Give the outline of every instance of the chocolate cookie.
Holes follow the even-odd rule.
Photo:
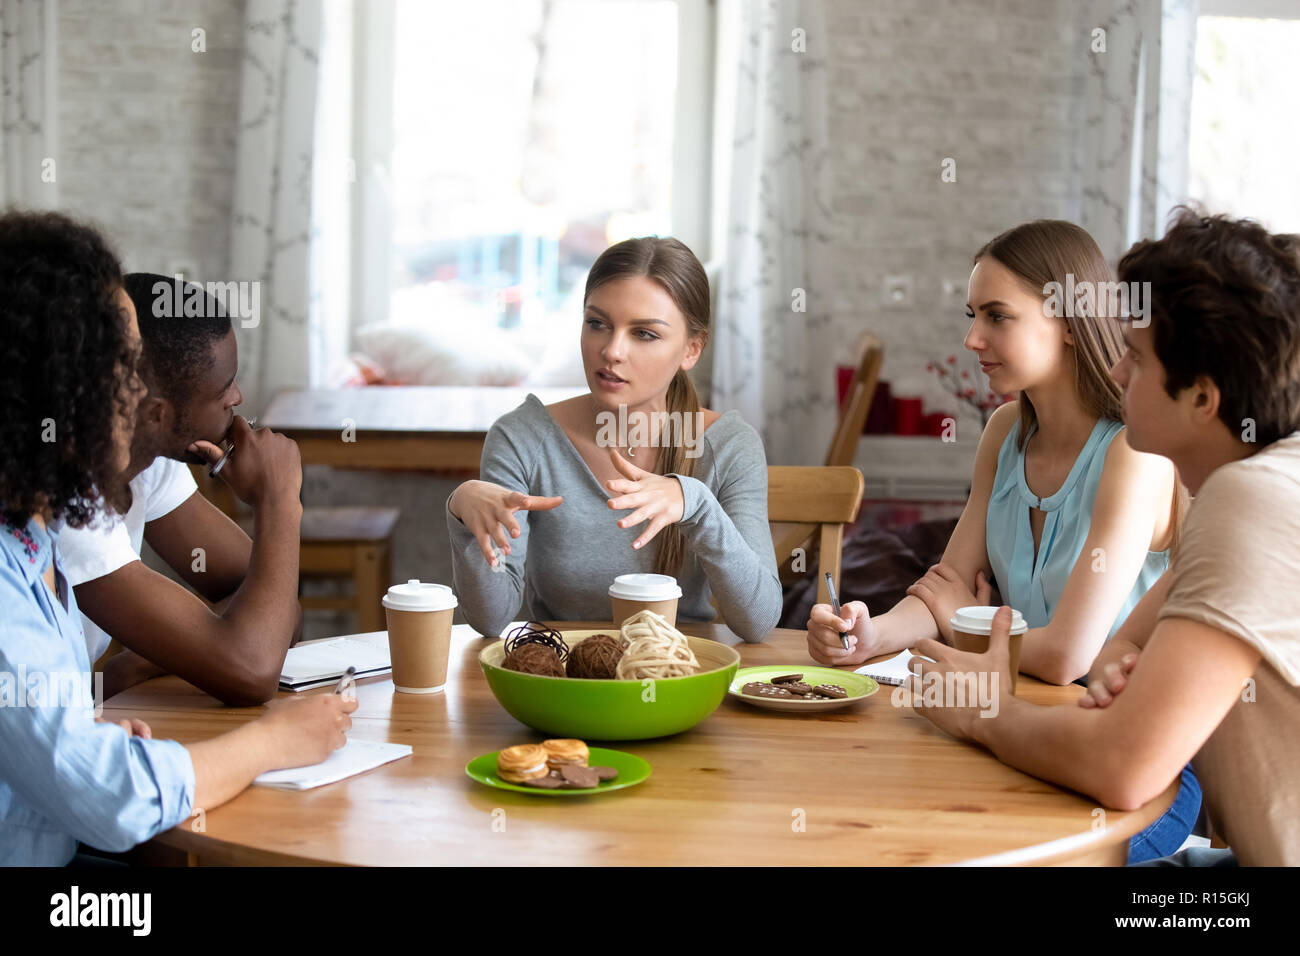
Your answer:
[[[760,697],[779,698],[793,698],[793,694],[780,685],[774,685],[761,682],[749,682],[742,687],[742,694]]]
[[[603,766],[598,766],[588,768],[593,771],[601,781],[613,780],[617,778],[618,772],[616,768]]]
[[[805,682],[799,681],[795,682],[786,682],[778,686],[785,688],[793,694],[799,696],[807,695],[813,691],[813,687]]]
[[[844,699],[849,696],[846,690],[841,685],[827,684],[821,684],[812,689],[817,693],[829,698],[838,699]]]
[[[548,775],[524,781],[524,785],[541,789],[556,789],[564,786],[564,780],[558,775],[553,772]]]
[[[571,764],[560,767],[560,773],[562,780],[562,786],[567,789],[587,789],[597,787],[601,779],[599,775],[593,768]]]
[[[798,682],[802,680],[803,674],[800,673],[777,676],[771,679],[771,684],[785,684]]]

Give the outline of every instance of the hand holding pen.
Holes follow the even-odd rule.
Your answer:
[[[833,579],[830,572],[825,572],[825,578],[831,603],[833,614],[838,618],[841,614],[841,608]],[[850,644],[847,633],[841,630],[838,635],[844,650],[849,650]]]
[[[235,415],[221,446],[202,439],[190,445],[187,451],[208,464],[210,474],[225,482],[241,501],[254,507],[271,500],[298,500],[302,481],[301,460],[297,445],[290,439],[267,428],[254,429],[253,423]]]

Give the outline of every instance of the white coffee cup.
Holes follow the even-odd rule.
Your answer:
[[[441,692],[445,686],[448,665],[452,619],[458,603],[451,587],[412,579],[390,588],[381,602],[385,606],[394,687],[399,693],[430,694]]]
[[[678,601],[683,593],[675,578],[668,575],[641,573],[631,573],[616,577],[608,592],[611,599],[613,624],[620,628],[624,621],[642,610],[651,610],[666,618],[669,624],[675,626]]]

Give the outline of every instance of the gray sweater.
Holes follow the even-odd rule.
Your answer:
[[[550,511],[515,511],[521,534],[495,572],[487,563],[474,536],[447,510],[447,521],[452,549],[455,590],[467,622],[483,635],[498,635],[519,614],[522,597],[528,599],[524,616],[540,620],[610,620],[612,611],[607,589],[618,574],[653,571],[657,540],[637,551],[631,546],[647,525],[619,528],[616,521],[632,512],[608,509],[608,494],[569,439],[538,398],[530,393],[523,404],[494,423],[486,438],[480,468],[481,479],[532,495],[563,496],[563,503]],[[709,597],[716,594],[725,624],[746,641],[761,641],[780,619],[782,596],[767,517],[767,466],[761,439],[736,411],[726,412],[704,431],[694,477],[676,475],[683,488],[684,510],[680,525],[687,551],[678,579],[683,592],[678,608],[678,621],[710,621],[716,618]]]

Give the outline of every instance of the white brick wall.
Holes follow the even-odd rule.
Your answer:
[[[128,270],[168,273],[180,268],[202,280],[225,278],[229,257],[229,223],[233,181],[239,84],[239,62],[244,0],[61,0],[59,7],[59,135],[58,172],[63,210],[98,221],[114,238]],[[207,52],[191,53],[191,30],[205,29]]]
[[[1080,199],[1076,160],[1082,105],[1080,95],[1088,35],[1070,0],[829,0],[830,115],[837,241],[835,312],[837,342],[850,344],[864,326],[882,335],[886,348],[882,377],[892,382],[895,394],[925,395],[928,410],[957,410],[925,368],[927,359],[960,352],[967,325],[964,303],[971,256],[986,240],[1020,221],[1043,217],[1077,219]],[[913,300],[906,308],[884,308],[884,276],[910,274]],[[940,182],[940,167],[945,156],[956,160],[956,183]],[[944,299],[943,282],[953,283],[957,295]],[[963,417],[962,424],[978,430],[978,421]]]

